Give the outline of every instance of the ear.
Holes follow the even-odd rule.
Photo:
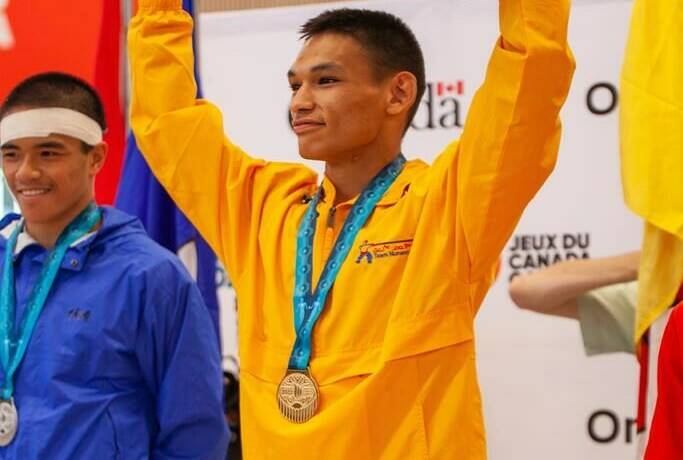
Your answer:
[[[389,83],[389,99],[387,107],[387,113],[391,115],[397,115],[408,111],[413,105],[416,99],[417,87],[417,79],[411,72],[403,71],[396,74]]]
[[[96,176],[100,172],[104,165],[108,152],[108,146],[104,141],[94,146],[92,150],[88,152],[89,160],[89,172],[92,177]]]

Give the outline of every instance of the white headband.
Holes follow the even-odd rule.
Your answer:
[[[103,132],[99,124],[91,118],[79,112],[64,108],[37,108],[13,113],[0,120],[0,146],[8,142],[18,139],[32,137],[46,137],[52,134],[60,134],[69,136],[80,140],[91,146],[101,143],[103,139]]]

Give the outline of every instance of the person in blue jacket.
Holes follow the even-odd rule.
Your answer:
[[[218,340],[208,312],[193,281],[176,257],[148,238],[138,220],[116,209],[94,205],[94,178],[103,165],[108,150],[101,136],[106,127],[102,104],[96,92],[84,82],[67,74],[51,73],[34,76],[17,85],[0,108],[0,143],[3,171],[22,215],[10,214],[0,221],[0,450],[0,459],[131,459],[225,459],[228,437],[222,406],[222,381]]]

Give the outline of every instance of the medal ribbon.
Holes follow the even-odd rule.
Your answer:
[[[377,174],[363,191],[353,206],[332,249],[324,267],[314,293],[312,293],[312,256],[313,242],[318,214],[316,209],[320,199],[320,191],[316,193],[310,202],[298,231],[295,276],[295,290],[293,300],[296,338],[289,362],[289,369],[305,370],[310,362],[312,331],[325,305],[327,296],[337,276],[342,264],[346,258],[359,232],[369,217],[378,202],[401,172],[406,161],[404,155],[400,154]]]
[[[45,261],[38,280],[31,293],[16,338],[14,332],[14,317],[16,307],[14,269],[13,259],[18,237],[22,230],[23,225],[17,225],[8,241],[4,257],[4,264],[0,281],[0,361],[5,372],[5,380],[1,390],[0,397],[5,400],[10,400],[13,393],[13,377],[25,354],[29,342],[39,317],[67,250],[76,241],[88,232],[99,220],[101,216],[101,210],[92,202],[63,231]]]

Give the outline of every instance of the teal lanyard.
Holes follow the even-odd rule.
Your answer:
[[[14,270],[13,259],[18,237],[22,230],[22,225],[17,225],[10,236],[5,250],[4,261],[0,283],[0,361],[5,372],[5,380],[1,390],[0,398],[8,401],[13,395],[13,381],[14,375],[25,354],[29,342],[41,312],[66,252],[71,245],[85,234],[100,220],[101,210],[92,202],[64,230],[46,259],[37,282],[31,293],[16,338],[14,334],[14,318],[16,306]]]
[[[358,233],[369,217],[378,202],[401,172],[406,161],[405,157],[400,154],[377,174],[363,191],[353,206],[344,224],[324,267],[314,293],[312,291],[312,262],[313,242],[318,214],[316,209],[320,199],[320,192],[316,193],[310,202],[298,231],[297,240],[295,278],[295,290],[293,300],[296,338],[289,362],[289,370],[305,370],[310,362],[312,331],[324,308],[327,296],[337,276],[339,271],[351,248]]]

